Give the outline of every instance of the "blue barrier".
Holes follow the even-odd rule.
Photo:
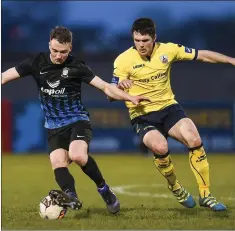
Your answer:
[[[116,103],[104,104],[97,103],[95,104],[84,104],[90,113],[91,120],[93,128],[93,138],[90,145],[90,152],[106,152],[110,153],[115,152],[138,152],[139,139],[134,132],[130,123],[127,110],[122,102],[114,102]],[[231,103],[187,103],[182,104],[187,114],[195,123],[201,135],[205,148],[211,152],[228,152],[235,151],[235,114],[234,105]],[[31,152],[47,152],[47,138],[46,131],[44,128],[44,116],[38,101],[33,102],[21,102],[13,104],[14,116],[13,129],[13,152],[17,154]],[[169,139],[169,148],[174,152],[181,152],[187,150],[183,145],[173,139]]]
[[[13,122],[13,143],[12,148],[14,153],[40,152],[44,152],[47,148],[46,137],[46,133],[44,127],[44,116],[39,103],[37,102],[20,102],[18,103],[14,103],[13,106],[14,121]]]

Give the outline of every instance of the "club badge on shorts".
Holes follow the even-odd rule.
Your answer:
[[[61,77],[66,78],[68,77],[68,74],[69,68],[65,67],[66,68],[63,68],[62,72]]]

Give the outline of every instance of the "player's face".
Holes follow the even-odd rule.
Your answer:
[[[49,42],[49,47],[51,55],[51,61],[55,64],[60,64],[64,63],[68,56],[71,51],[72,46],[71,43],[68,43],[62,44],[57,41],[59,40],[53,39]]]
[[[134,30],[133,37],[135,46],[137,50],[141,57],[142,56],[151,56],[153,50],[153,46],[155,41],[155,38],[153,38],[149,35],[147,34],[143,35],[135,31]]]

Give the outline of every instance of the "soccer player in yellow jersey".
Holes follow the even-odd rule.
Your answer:
[[[199,188],[199,202],[200,206],[207,207],[215,211],[219,211],[226,210],[226,206],[219,202],[212,195],[209,188],[209,166],[203,144],[197,129],[191,119],[187,117],[182,107],[176,100],[171,88],[170,79],[170,72],[171,66],[174,61],[187,60],[199,60],[204,62],[219,63],[229,63],[235,66],[235,59],[215,52],[204,50],[197,50],[172,43],[162,43],[156,42],[156,27],[153,21],[147,18],[140,18],[135,21],[132,26],[132,34],[135,45],[119,55],[114,62],[114,75],[111,83],[118,85],[116,86],[132,95],[142,95],[149,98],[152,102],[143,101],[137,107],[130,102],[126,102],[129,111],[131,122],[136,132],[140,137],[145,145],[154,153],[154,164],[159,171],[166,179],[168,183],[168,187],[180,203],[187,208],[193,208],[196,204],[192,196],[182,186],[177,179],[168,147],[167,138],[169,136],[177,140],[187,146],[189,150],[189,160],[191,168],[196,178]]]

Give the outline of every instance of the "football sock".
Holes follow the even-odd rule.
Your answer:
[[[200,146],[193,148],[189,148],[189,158],[190,166],[196,178],[197,182],[199,186],[199,191],[201,198],[206,197],[210,194],[209,187],[209,165],[208,163],[206,154],[202,144]]]
[[[67,167],[59,167],[61,168],[56,168],[54,171],[55,179],[57,183],[61,189],[62,191],[67,192],[71,192],[75,194],[76,196],[75,183],[73,176],[70,173]]]
[[[83,166],[81,166],[81,168],[86,175],[88,176],[94,181],[98,188],[100,188],[104,187],[105,183],[105,181],[95,161],[90,155],[88,155],[88,159],[87,163]]]
[[[172,190],[174,191],[180,188],[181,187],[179,183],[177,182],[176,177],[176,176],[173,164],[172,165],[172,160],[170,156],[170,152],[168,152],[164,155],[154,154],[154,163],[156,167],[159,171],[166,179],[171,186],[172,186]]]

